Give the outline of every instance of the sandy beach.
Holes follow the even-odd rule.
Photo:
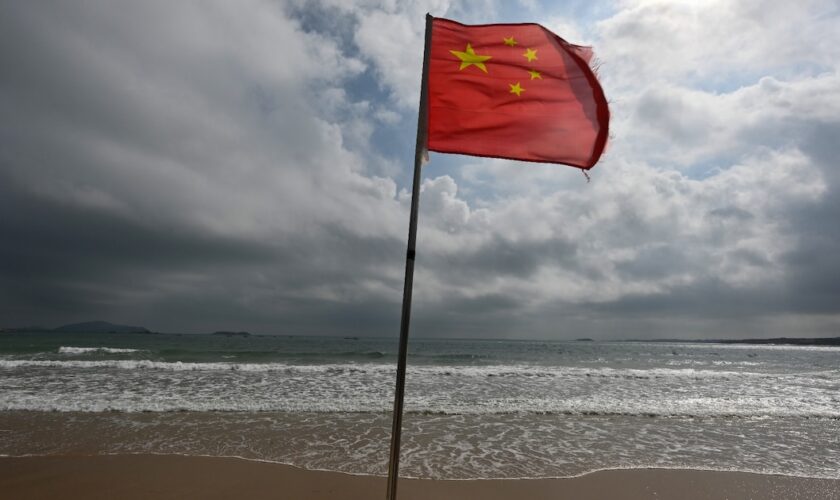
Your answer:
[[[4,499],[284,499],[310,500],[331,499],[363,500],[385,497],[385,479],[377,476],[359,476],[330,472],[306,470],[285,465],[228,458],[140,455],[93,456],[0,457],[0,489]],[[400,480],[398,497],[403,500],[506,499],[628,499],[730,499],[828,500],[840,498],[840,481],[834,480],[732,472],[654,469],[602,471],[567,479],[501,480]]]

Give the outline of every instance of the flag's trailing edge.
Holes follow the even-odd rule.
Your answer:
[[[510,24],[466,25],[440,18],[432,18],[429,64],[426,80],[428,88],[426,146],[431,151],[570,165],[586,170],[594,166],[602,155],[608,136],[609,110],[604,93],[591,66],[593,53],[591,48],[571,44],[538,24]]]

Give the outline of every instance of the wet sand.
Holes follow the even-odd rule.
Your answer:
[[[230,458],[142,455],[83,456],[0,457],[0,497],[12,499],[255,499],[289,499],[302,500],[333,499],[364,500],[385,498],[385,478],[373,476],[356,476],[333,472],[311,471],[284,465]],[[840,480],[820,479],[732,472],[654,469],[601,471],[569,479],[483,480],[399,480],[399,500],[538,499],[612,500],[627,499],[719,499],[840,500]]]

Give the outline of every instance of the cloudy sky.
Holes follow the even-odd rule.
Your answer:
[[[708,0],[692,2],[628,1],[304,1],[3,2],[0,8],[0,327],[102,319],[173,332],[243,329],[258,333],[398,336],[425,12],[467,23],[539,22],[573,43],[594,45],[613,118],[609,147],[588,182],[576,168],[432,153],[423,175],[412,330],[414,336],[545,338],[715,337],[840,335],[840,32],[838,1]]]

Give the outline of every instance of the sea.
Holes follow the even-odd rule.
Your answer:
[[[472,340],[410,339],[400,476],[445,479],[570,477],[597,470],[623,468],[681,468],[752,472],[840,479],[840,348],[699,343]],[[0,333],[0,456],[76,454],[168,454],[236,457],[289,464],[310,469],[384,475],[387,469],[396,366],[397,339],[173,334]]]

